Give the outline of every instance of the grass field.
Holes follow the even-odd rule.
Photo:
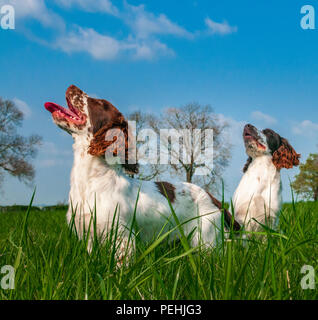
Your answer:
[[[96,245],[90,255],[86,251],[84,241],[78,241],[74,233],[67,227],[65,218],[66,208],[43,211],[32,209],[28,212],[20,209],[0,213],[0,268],[4,265],[12,265],[16,268],[15,279],[15,290],[0,290],[0,299],[288,299],[318,299],[318,203],[300,202],[293,204],[284,204],[282,211],[278,232],[264,231],[263,235],[253,235],[244,247],[241,240],[224,241],[217,249],[205,251],[200,248],[188,249],[186,241],[169,244],[162,238],[156,239],[151,243],[145,244],[137,240],[136,252],[128,265],[118,269],[114,257],[114,248],[111,240],[102,245]],[[316,272],[316,290],[303,290],[300,285],[302,277],[301,270],[302,265],[312,265]]]

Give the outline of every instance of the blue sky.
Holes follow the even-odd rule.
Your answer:
[[[167,107],[178,106],[194,101],[204,104],[211,104],[216,112],[231,125],[230,136],[234,146],[232,162],[225,172],[226,198],[230,198],[241,177],[241,170],[246,158],[241,137],[242,126],[249,122],[260,128],[271,127],[289,140],[304,161],[310,152],[317,152],[318,130],[318,30],[304,30],[300,28],[301,6],[311,3],[318,11],[318,2],[314,0],[272,1],[261,1],[163,0],[159,1],[107,0],[0,0],[0,4],[14,4],[16,14],[16,30],[0,30],[0,71],[0,97],[13,100],[25,113],[26,118],[21,133],[26,134],[36,133],[43,136],[44,143],[35,162],[37,191],[35,203],[50,204],[68,200],[69,178],[72,162],[72,138],[53,125],[50,114],[43,107],[44,102],[51,101],[65,105],[65,89],[74,83],[89,94],[110,100],[123,114],[139,109],[156,113]],[[0,204],[28,203],[33,190],[12,178],[6,178]],[[290,200],[288,181],[299,169],[282,170],[284,193],[284,200]]]

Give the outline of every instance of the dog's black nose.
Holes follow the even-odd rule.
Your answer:
[[[243,131],[243,135],[244,137],[254,135],[256,134],[257,130],[254,126],[250,124],[246,124]]]
[[[244,128],[244,130],[248,131],[249,132],[254,131],[257,129],[251,124],[246,124]]]

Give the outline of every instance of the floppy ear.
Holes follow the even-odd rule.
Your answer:
[[[297,153],[285,138],[281,138],[281,144],[279,148],[273,153],[272,160],[277,169],[279,170],[283,168],[287,168],[288,169],[293,167],[294,166],[298,166],[300,162],[299,161],[299,157],[300,159],[301,155]]]
[[[127,129],[127,123],[122,116],[114,120],[110,121],[102,127],[96,132],[95,132],[92,140],[91,140],[88,153],[95,156],[103,156],[105,153],[107,148],[111,146],[115,141],[117,141],[116,145],[125,147],[126,143]],[[106,138],[107,131],[111,129],[119,129],[121,132],[121,134],[117,136],[114,136],[112,141]],[[114,155],[123,154],[122,150],[118,150],[118,148],[114,150]],[[121,140],[124,135],[124,141]]]
[[[128,140],[128,124],[122,115],[109,122],[101,128],[94,134],[93,138],[90,143],[88,153],[94,156],[104,156],[109,147],[114,156],[118,156],[120,157],[124,167],[129,174],[134,174],[138,173],[138,164],[129,164],[128,161],[129,157]],[[110,136],[110,140],[108,134],[112,128],[114,134]]]
[[[248,168],[252,161],[252,159],[250,156],[247,160],[247,161],[244,166],[243,171],[244,174],[248,169]]]

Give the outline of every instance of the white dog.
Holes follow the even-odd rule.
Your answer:
[[[58,126],[71,134],[74,139],[74,162],[71,175],[71,187],[69,197],[70,206],[67,215],[68,222],[72,221],[72,211],[76,209],[75,224],[80,236],[83,223],[87,229],[96,204],[96,230],[99,235],[107,232],[111,226],[116,209],[119,216],[121,231],[123,237],[119,247],[120,257],[124,254],[129,234],[128,230],[132,222],[137,196],[139,195],[136,213],[136,224],[140,230],[140,238],[146,240],[152,239],[166,224],[170,227],[176,225],[176,221],[172,216],[167,197],[171,202],[180,223],[193,219],[183,226],[185,236],[195,229],[192,239],[192,246],[199,245],[199,238],[207,246],[216,246],[221,233],[221,216],[220,203],[211,195],[198,186],[187,183],[147,182],[130,178],[124,171],[136,173],[139,165],[128,164],[128,144],[129,138],[127,122],[121,113],[109,102],[105,100],[92,98],[73,85],[66,90],[66,99],[69,109],[64,108],[54,103],[47,102],[44,107],[52,113],[53,120]],[[121,159],[123,164],[110,163],[105,160],[105,152],[109,152]],[[118,136],[109,142],[106,137],[110,129],[119,129]],[[226,210],[225,219],[229,226],[232,220],[230,214]],[[236,222],[234,228],[240,228]],[[173,233],[178,234],[177,230]]]
[[[282,201],[281,194],[281,185],[280,170],[283,168],[290,168],[299,165],[299,161],[300,155],[296,153],[287,140],[269,128],[261,131],[249,124],[244,127],[243,137],[247,154],[249,158],[243,170],[244,174],[237,188],[233,197],[233,204],[235,213],[235,217],[241,225],[245,225],[245,231],[260,230],[260,224],[268,224],[274,226],[278,223],[278,213],[280,209]]]

